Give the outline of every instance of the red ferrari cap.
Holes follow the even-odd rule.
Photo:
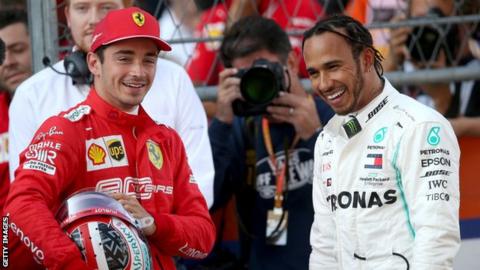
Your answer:
[[[171,49],[170,45],[166,42],[160,39],[159,23],[155,18],[147,12],[137,7],[128,8],[110,11],[96,26],[93,35],[92,44],[90,48],[90,52],[94,52],[101,46],[110,44],[119,41],[134,38],[149,38],[155,42],[159,50],[170,51]]]

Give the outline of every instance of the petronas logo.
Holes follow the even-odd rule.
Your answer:
[[[350,138],[352,137],[361,131],[362,129],[360,124],[356,118],[353,118],[347,122],[343,125],[343,127],[349,139]]]
[[[429,132],[427,137],[427,141],[430,145],[435,146],[439,144],[440,140],[439,131],[440,131],[440,127],[432,127]]]
[[[374,140],[373,138],[374,143],[379,143],[383,141],[384,140],[387,129],[387,127],[384,127],[380,129],[374,134]]]

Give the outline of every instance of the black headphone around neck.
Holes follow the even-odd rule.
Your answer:
[[[86,61],[86,53],[82,51],[78,50],[71,53],[64,58],[64,67],[66,72],[61,72],[57,70],[51,65],[50,60],[46,55],[43,59],[44,66],[50,67],[54,71],[59,74],[66,75],[71,77],[74,85],[90,85],[93,81],[93,77],[88,68]]]

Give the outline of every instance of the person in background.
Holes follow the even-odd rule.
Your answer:
[[[383,75],[382,56],[373,46],[372,36],[361,23],[348,16],[338,15],[320,21],[304,34],[303,53],[313,89],[336,113],[320,134],[315,145],[313,195],[315,215],[311,233],[312,250],[309,269],[452,269],[453,260],[460,246],[459,213],[459,166],[460,152],[456,136],[449,122],[438,112],[397,91]]]
[[[468,48],[464,37],[474,32],[465,24],[447,24],[438,26],[441,30],[439,37],[428,43],[420,33],[427,32],[434,28],[428,26],[421,28],[419,32],[414,28],[399,28],[391,30],[389,53],[386,58],[386,71],[392,71],[402,67],[407,71],[419,69],[436,69],[457,66],[471,67],[479,65]],[[411,95],[426,104],[434,108],[448,118],[452,125],[457,136],[480,136],[480,80],[468,80],[448,83],[428,83],[412,86],[413,90]],[[457,2],[450,0],[411,0],[409,4],[407,13],[411,19],[420,18],[454,16],[477,14],[480,10],[476,1],[467,1]],[[398,21],[407,17],[399,16],[393,20]],[[435,48],[440,43],[440,48],[437,54]],[[468,10],[462,7],[470,6]]]
[[[406,17],[407,9],[407,0],[383,0],[379,1],[375,0],[354,0],[349,2],[345,11],[345,14],[354,18],[365,25],[370,25],[376,23],[386,23],[395,18]],[[390,29],[386,28],[371,28],[369,30],[373,39],[375,48],[383,55],[388,55],[390,47],[389,44],[392,40],[390,34]],[[385,70],[394,70],[395,68],[390,69],[388,66],[388,58],[384,63]]]
[[[317,19],[324,15],[323,9],[319,1],[313,0],[253,0],[226,0],[219,3],[209,0],[196,0],[197,5],[203,12],[194,34],[197,37],[219,38],[229,26],[241,18],[250,15],[260,15],[274,20],[286,31],[302,31],[313,25]],[[197,44],[190,60],[186,66],[187,71],[195,85],[217,85],[219,82],[218,74],[223,68],[219,54],[220,41],[201,42]],[[300,56],[300,50],[301,38],[298,34],[289,36],[293,48],[300,60],[298,63],[299,67],[298,72],[301,77],[308,77],[303,62]],[[216,105],[214,102],[203,102],[209,119],[215,115]]]
[[[161,37],[166,40],[183,39],[192,38],[194,30],[200,19],[201,14],[193,0],[176,0],[172,1],[170,0],[164,2],[164,8],[160,15],[159,21],[161,30]],[[165,56],[182,66],[185,66],[192,55],[196,44],[192,42],[190,43],[184,43],[172,44],[172,52]]]
[[[0,209],[3,209],[3,205],[7,195],[10,183],[9,170],[9,138],[8,133],[9,121],[8,110],[11,99],[18,85],[29,77],[32,73],[30,36],[28,32],[27,15],[24,11],[17,9],[0,9],[0,39],[4,42],[3,60],[0,66]]]
[[[215,167],[215,202],[213,210],[222,206],[235,194],[240,232],[241,262],[249,269],[306,269],[308,265],[309,243],[309,231],[313,216],[311,195],[312,189],[313,157],[314,143],[319,132],[333,114],[332,110],[318,98],[310,96],[302,86],[298,74],[298,58],[291,45],[288,36],[275,21],[258,15],[241,18],[226,31],[220,49],[220,54],[225,68],[219,75],[217,110],[209,128]],[[245,98],[240,89],[241,82],[245,77],[239,78],[239,74],[257,64],[261,66],[270,65],[277,75],[279,88],[278,96],[265,108],[251,111],[248,106],[242,105],[249,113],[241,113],[233,108]],[[254,89],[253,97],[269,90],[265,85]]]
[[[0,10],[0,38],[4,41],[6,50],[5,59],[2,65],[0,65],[0,86],[3,90],[7,91],[12,95],[20,84],[32,75],[31,50],[30,37],[28,30],[27,14],[23,10],[15,9],[7,9],[3,10]]]
[[[65,14],[75,45],[71,54],[65,59],[39,72],[20,85],[11,103],[9,112],[11,121],[9,129],[10,143],[10,178],[14,181],[14,171],[18,168],[19,155],[32,139],[34,133],[44,120],[84,100],[90,91],[90,74],[84,60],[92,41],[92,33],[95,26],[109,11],[132,5],[130,0],[68,0],[65,4]],[[213,163],[207,130],[207,121],[205,112],[189,78],[184,69],[176,64],[160,58],[157,62],[157,69],[163,71],[157,73],[151,90],[147,94],[142,104],[147,112],[155,121],[172,127],[178,132],[184,143],[194,175],[209,206],[213,204],[213,180],[214,174]],[[65,72],[65,64],[68,59],[76,59],[75,72],[71,77],[56,72]]]
[[[92,269],[92,263],[88,268],[80,249],[60,227],[54,215],[60,205],[65,199],[79,191],[93,188],[110,194],[136,219],[145,222],[142,230],[147,239],[152,260],[151,264],[142,261],[153,269],[176,269],[171,256],[180,256],[197,259],[206,257],[214,243],[215,229],[209,215],[206,202],[199,190],[191,171],[181,139],[173,129],[156,123],[146,112],[140,104],[153,84],[156,72],[159,51],[171,51],[171,46],[159,38],[159,27],[157,19],[139,8],[132,7],[109,12],[106,17],[97,24],[93,32],[94,37],[87,58],[88,67],[94,77],[92,86],[86,100],[63,112],[46,120],[35,134],[34,139],[21,155],[21,164],[10,190],[5,209],[13,236],[9,238],[12,246],[21,243],[29,249],[27,256],[24,249],[11,249],[9,264],[18,269],[38,269],[31,257],[47,269]],[[133,257],[140,247],[131,246]],[[114,146],[116,155],[110,155]],[[86,249],[89,243],[84,243]],[[37,249],[30,249],[34,245]]]

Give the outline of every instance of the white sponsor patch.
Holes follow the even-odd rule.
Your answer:
[[[7,132],[0,134],[0,163],[3,163],[8,162],[8,132]]]
[[[33,144],[28,146],[28,150],[25,154],[25,158],[31,160],[36,160],[51,165],[55,165],[55,159],[57,156],[57,150],[61,150],[61,144],[56,142],[48,141],[43,141],[36,144]]]
[[[82,105],[80,106],[65,114],[64,113],[64,117],[68,119],[72,122],[75,122],[80,120],[84,115],[88,115],[90,113],[91,109],[91,107],[87,105]]]
[[[40,171],[50,175],[54,175],[56,171],[56,167],[47,163],[41,161],[35,160],[29,160],[23,164],[23,169],[27,169]]]
[[[25,154],[25,157],[28,159],[35,159],[42,162],[47,162],[50,164],[55,165],[55,163],[54,161],[57,156],[57,154],[56,152],[52,150],[40,149],[39,150],[35,149],[32,151],[30,151]]]
[[[86,153],[87,171],[94,171],[108,168],[126,166],[128,165],[128,160],[126,151],[122,136],[118,135],[114,135],[112,136],[108,136],[92,139],[86,141]]]

